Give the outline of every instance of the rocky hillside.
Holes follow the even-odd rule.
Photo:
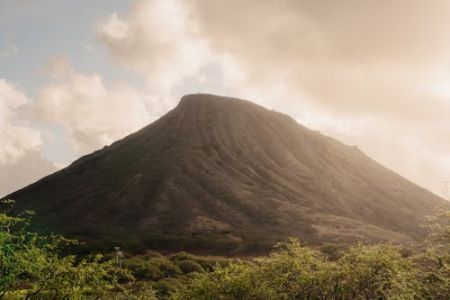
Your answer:
[[[351,147],[300,125],[288,116],[264,108],[247,101],[204,94],[183,96],[177,107],[155,122],[135,133],[103,149],[81,158],[66,168],[6,197],[17,200],[17,210],[30,209],[37,211],[36,226],[81,238],[96,246],[119,244],[139,249],[147,247],[160,249],[234,253],[258,251],[278,240],[292,235],[313,243],[327,241],[353,241],[359,239],[407,241],[421,237],[420,222],[433,206],[440,204],[443,200],[378,164],[355,147]]]

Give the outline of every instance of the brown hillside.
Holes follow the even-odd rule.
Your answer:
[[[154,123],[112,145],[78,160],[65,169],[7,197],[17,200],[17,209],[35,209],[38,214],[37,225],[94,242],[117,244],[133,244],[142,247],[178,249],[218,252],[250,251],[288,236],[297,236],[310,242],[333,241],[352,241],[356,239],[405,241],[421,237],[420,222],[433,206],[442,203],[442,199],[410,182],[375,162],[355,147],[351,147],[302,126],[286,115],[271,111],[247,101],[210,95],[199,94],[184,96],[176,108]]]

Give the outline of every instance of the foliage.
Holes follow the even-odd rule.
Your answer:
[[[126,289],[114,290],[107,293],[103,295],[101,299],[110,300],[158,300],[156,293],[151,283],[145,282],[137,282],[131,286]]]
[[[400,248],[389,244],[383,244],[371,246],[359,244],[344,251],[341,257],[336,260],[330,260],[311,248],[303,246],[295,239],[291,239],[286,243],[281,243],[276,246],[274,252],[268,257],[250,261],[234,262],[225,267],[216,267],[212,273],[199,273],[191,279],[189,283],[173,294],[171,299],[259,299],[263,300],[278,299],[450,299],[450,262],[448,248],[446,254],[428,248],[426,251],[410,257],[404,257]],[[437,248],[442,249],[442,243]]]
[[[359,245],[349,249],[342,258],[338,260],[338,269],[342,280],[340,293],[344,299],[414,299],[417,295],[415,288],[419,285],[418,284],[410,261],[402,257],[398,248],[391,245],[383,245],[369,246]]]
[[[427,249],[425,252],[413,257],[412,262],[417,270],[416,275],[420,284],[418,286],[419,294],[423,296],[423,299],[450,299],[450,253],[444,254],[439,253],[432,249]]]
[[[197,272],[202,272],[204,271],[201,265],[198,263],[194,261],[190,260],[181,260],[183,261],[179,261],[177,264],[183,274],[187,274]]]
[[[117,270],[110,261],[105,261],[101,255],[97,255],[83,258],[78,258],[72,255],[63,255],[63,251],[67,246],[76,245],[77,241],[67,239],[57,235],[42,236],[28,231],[29,219],[32,213],[27,212],[21,216],[13,217],[5,213],[0,213],[0,296],[12,299],[97,299],[111,289],[119,288]],[[127,270],[119,270],[129,280],[133,278]],[[3,205],[13,205],[12,201],[2,202]]]
[[[197,256],[184,252],[164,256],[153,251],[143,255],[125,258],[121,267],[100,255],[79,257],[65,254],[62,250],[78,245],[78,242],[56,235],[43,236],[30,232],[28,227],[32,212],[25,212],[17,216],[11,216],[4,209],[0,216],[0,298],[13,299],[107,299],[154,300],[159,299],[186,300],[240,299],[244,300],[301,299],[357,299],[450,299],[450,214],[442,214],[439,218],[431,219],[427,227],[430,232],[428,240],[420,247],[406,255],[403,249],[390,244],[367,245],[359,244],[347,248],[332,244],[323,245],[318,250],[302,245],[296,238],[277,244],[269,256],[249,259],[233,259]],[[10,207],[14,202],[8,201],[2,204]]]

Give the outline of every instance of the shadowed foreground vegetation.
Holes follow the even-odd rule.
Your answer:
[[[450,299],[450,213],[429,223],[430,238],[417,248],[406,250],[390,244],[368,245],[359,244],[351,247],[341,248],[331,245],[325,245],[319,250],[304,246],[295,238],[276,245],[272,253],[266,257],[238,259],[196,256],[183,252],[164,256],[156,252],[148,252],[144,255],[126,257],[118,264],[113,254],[78,257],[71,254],[79,243],[56,235],[43,236],[30,232],[28,225],[32,212],[25,212],[19,216],[11,216],[6,213],[0,214],[0,298],[5,299],[239,299],[432,299]]]

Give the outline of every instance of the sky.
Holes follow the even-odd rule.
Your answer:
[[[209,93],[243,98],[290,115],[301,124],[359,148],[374,159],[412,181],[440,195],[450,175],[450,1],[394,0],[227,0],[104,0],[88,1],[54,0],[0,0],[0,197],[70,164],[74,160],[125,136],[154,121],[176,105],[182,95],[190,93]]]

